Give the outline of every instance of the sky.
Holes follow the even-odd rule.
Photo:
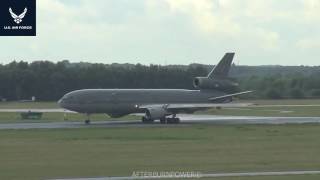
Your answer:
[[[236,52],[235,63],[243,65],[320,65],[320,0],[184,0],[37,0],[37,37],[0,37],[0,63],[5,64],[13,60],[24,61],[48,60],[53,61],[69,60],[73,62],[112,63],[120,63],[163,64],[161,65],[198,63],[205,64],[216,64],[226,52]]]

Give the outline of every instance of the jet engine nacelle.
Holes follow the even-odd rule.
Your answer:
[[[238,84],[229,79],[213,79],[205,77],[196,77],[193,82],[194,87],[198,89],[212,89],[224,91],[231,91],[237,88],[238,86]]]
[[[167,112],[167,110],[162,107],[157,107],[159,108],[151,108],[147,109],[146,114],[147,118],[151,120],[154,120],[162,118],[168,115],[169,115],[171,114]]]

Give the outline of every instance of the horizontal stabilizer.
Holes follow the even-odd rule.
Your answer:
[[[136,106],[140,109],[146,109],[163,108],[170,111],[174,111],[176,112],[180,110],[180,111],[195,110],[201,110],[211,108],[221,107],[224,108],[236,108],[247,107],[253,105],[252,103],[190,103],[186,104],[150,104],[138,106]]]
[[[223,96],[214,97],[208,99],[211,101],[219,100],[231,97],[245,94],[253,92],[254,91],[246,91],[237,93],[232,94],[228,94]]]

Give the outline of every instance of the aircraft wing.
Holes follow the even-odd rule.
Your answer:
[[[211,103],[200,103],[202,104],[196,103],[198,104],[157,104],[143,105],[138,107],[141,109],[153,109],[162,108],[170,112],[175,113],[182,113],[180,112],[188,113],[192,113],[196,111],[209,109],[210,108],[234,108],[248,107],[249,106],[253,104],[247,103],[215,103],[217,104]]]
[[[137,106],[138,108],[143,109],[154,109],[161,108],[174,113],[185,112],[194,112],[198,110],[204,110],[210,108],[220,107],[235,108],[246,107],[251,105],[253,104],[245,103],[188,103],[186,104],[182,103],[180,104],[152,104]],[[245,91],[243,92],[236,93],[232,94],[229,94],[221,96],[209,98],[210,101],[213,101],[227,98],[252,92],[253,91]]]
[[[229,108],[236,108],[247,107],[253,104],[247,103],[222,103],[214,104],[210,103],[212,104],[169,104],[167,107],[167,109],[178,109],[183,108],[181,109],[188,108],[214,108],[218,107]]]
[[[229,94],[221,96],[209,98],[210,101],[213,101],[223,99],[230,97],[241,95],[253,92],[254,91],[245,91],[243,92],[236,93],[232,94]]]

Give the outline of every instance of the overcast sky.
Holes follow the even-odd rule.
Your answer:
[[[83,61],[107,63],[177,64],[201,63],[206,64],[216,64],[225,52],[236,52],[235,63],[243,65],[320,65],[320,0],[169,0],[37,0],[37,37],[0,37],[0,63],[7,63],[13,60],[44,60],[59,61],[65,59],[75,62]]]

